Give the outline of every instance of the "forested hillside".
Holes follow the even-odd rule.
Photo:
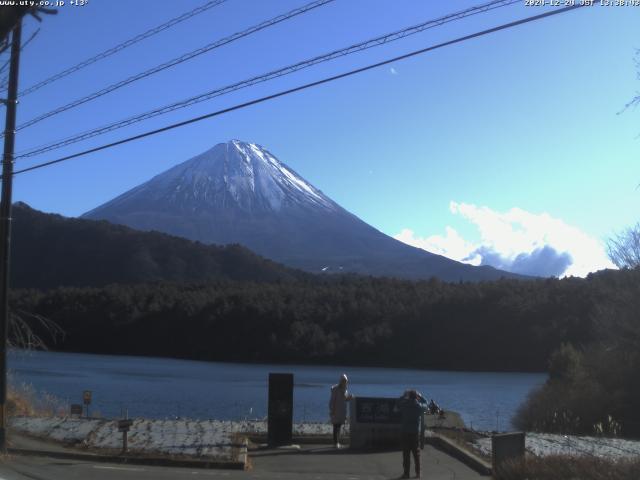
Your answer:
[[[68,334],[53,347],[68,351],[166,356],[207,360],[330,363],[480,370],[514,370],[545,371],[551,353],[566,341],[579,346],[593,341],[601,330],[602,312],[615,307],[618,297],[635,293],[640,285],[640,271],[604,271],[584,279],[572,278],[528,281],[506,280],[491,282],[450,284],[435,280],[418,282],[359,277],[324,277],[285,283],[258,283],[224,281],[200,285],[162,283],[100,288],[64,288],[43,292],[31,290],[13,291],[12,302],[14,308],[43,315],[59,323]]]
[[[286,267],[261,257],[239,245],[219,246],[207,245],[157,232],[142,232],[103,221],[68,218],[53,214],[48,214],[32,209],[22,202],[13,207],[13,225],[11,283],[15,288],[51,288],[61,286],[102,286],[114,283],[127,284],[160,280],[175,281],[204,281],[224,279],[260,281],[284,281],[305,277],[309,275]]]

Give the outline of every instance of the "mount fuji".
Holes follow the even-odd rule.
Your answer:
[[[341,207],[264,148],[256,144],[233,140],[215,146],[209,150],[156,176],[147,182],[84,214],[83,218],[104,220],[142,230],[155,230],[210,244],[240,244],[270,259],[312,272],[347,272],[414,279],[436,277],[447,281],[496,279],[502,277],[518,277],[513,274],[485,266],[477,267],[464,264],[407,245],[384,234]]]

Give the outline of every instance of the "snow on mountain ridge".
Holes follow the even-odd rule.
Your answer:
[[[250,171],[249,176],[255,179],[257,172],[258,177],[266,176],[275,182],[264,181],[259,183],[260,193],[268,199],[272,208],[279,209],[284,196],[271,190],[277,187],[285,197],[298,203],[312,202],[318,206],[331,210],[335,209],[334,203],[325,196],[317,189],[311,185],[275,157],[266,149],[254,143],[248,143],[233,139],[230,144],[234,146]],[[225,179],[229,188],[235,189],[226,178]],[[255,192],[255,180],[251,186],[253,192]]]

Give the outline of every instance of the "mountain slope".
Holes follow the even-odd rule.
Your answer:
[[[293,270],[260,257],[243,247],[236,245],[222,247],[203,244],[157,232],[141,232],[122,226],[88,220],[67,218],[34,210],[23,203],[16,203],[13,208],[12,257],[12,288],[52,288],[60,286],[102,286],[112,283],[132,283],[162,280],[181,282],[202,282],[214,280],[278,281],[305,278],[310,275]]]
[[[429,278],[433,276],[449,281],[497,279],[503,276],[517,277],[490,267],[473,267],[406,245],[378,231],[341,207],[261,146],[235,140],[219,144],[207,151],[158,175],[147,182],[84,214],[84,218],[105,220],[143,230],[156,230],[207,243],[221,244],[238,243],[266,257],[290,266],[314,272],[330,271],[335,272],[348,271],[366,274],[393,276],[405,278]]]

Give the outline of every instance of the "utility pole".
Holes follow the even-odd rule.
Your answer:
[[[8,299],[9,283],[12,195],[12,189],[15,137],[20,52],[21,48],[21,26],[22,22],[20,18],[13,29],[11,51],[8,91],[6,101],[6,115],[4,145],[4,153],[2,163],[2,187],[0,205],[0,264],[0,452],[6,452],[7,428],[6,402],[7,396],[7,342],[9,319]]]

